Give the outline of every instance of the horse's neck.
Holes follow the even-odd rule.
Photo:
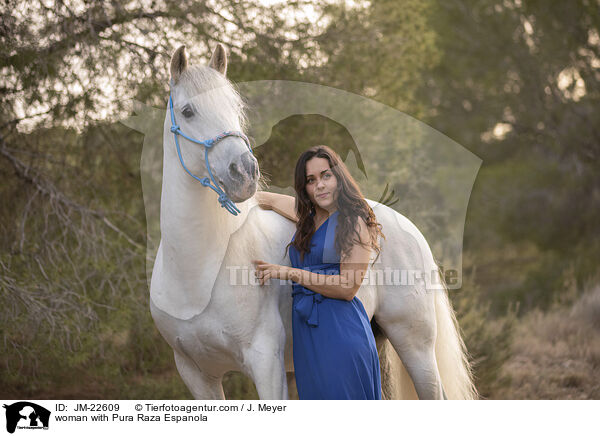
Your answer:
[[[189,176],[182,167],[176,155],[165,149],[163,164],[163,180],[161,204],[161,237],[166,255],[175,257],[184,266],[187,261],[192,261],[196,269],[198,265],[224,253],[231,234],[237,230],[243,221],[249,209],[249,201],[235,205],[242,211],[236,217],[220,206],[218,199],[218,194],[210,188],[202,186],[198,181]],[[164,143],[168,147],[169,143]]]

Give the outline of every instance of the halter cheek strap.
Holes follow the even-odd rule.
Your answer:
[[[247,137],[242,132],[236,131],[227,131],[220,134],[213,138],[202,141],[197,140],[186,135],[181,131],[180,127],[176,122],[173,104],[172,96],[170,93],[169,100],[169,105],[171,120],[172,124],[170,130],[174,135],[176,147],[179,159],[185,171],[192,177],[200,182],[203,186],[212,188],[219,196],[218,198],[219,204],[235,216],[241,212],[235,205],[235,204],[220,187],[216,182],[213,176],[208,159],[208,150],[226,137],[233,136],[239,137],[244,140],[251,153],[253,153],[252,148]],[[208,177],[200,178],[192,173],[187,167],[184,162],[181,151],[178,139],[178,134],[191,142],[205,146],[205,161],[210,179]]]

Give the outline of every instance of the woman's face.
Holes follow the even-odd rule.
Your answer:
[[[331,212],[337,208],[338,191],[337,188],[338,185],[336,177],[331,170],[327,159],[318,157],[314,157],[306,162],[306,191],[310,199],[313,204]]]

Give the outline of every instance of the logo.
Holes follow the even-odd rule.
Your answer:
[[[418,240],[411,236],[411,243],[423,253],[431,252],[441,268],[447,289],[460,289],[462,285],[462,264],[463,234],[470,195],[482,160],[467,149],[429,126],[393,108],[366,97],[330,87],[297,81],[265,80],[238,83],[234,84],[246,103],[249,137],[253,139],[254,150],[288,134],[284,129],[285,121],[295,116],[318,115],[342,127],[346,133],[323,137],[321,143],[331,142],[358,184],[364,197],[373,200],[374,207],[395,205],[397,225],[392,229],[398,233],[409,233],[414,225],[424,236]],[[155,108],[133,100],[132,105],[137,114],[121,120],[123,124],[145,134],[140,165],[148,231],[146,265],[148,287],[161,238],[160,219],[164,151],[163,146],[165,119],[170,120],[165,108]],[[442,289],[437,270],[429,265],[419,264],[408,270],[381,271],[392,284],[412,283],[414,272],[432,289]],[[173,300],[162,295],[153,296],[153,304],[176,317],[187,318],[203,311],[210,298],[199,298],[186,307],[174,307]],[[287,170],[274,187],[274,192],[295,196],[292,180],[296,155],[286,156],[285,141],[278,141]],[[206,106],[205,100],[215,89],[208,89],[188,98],[200,107]],[[204,153],[196,152],[196,171],[204,176]],[[220,267],[207,275],[207,283],[214,283]],[[402,189],[401,202],[394,199],[395,189]],[[221,254],[213,253],[215,257],[225,258],[226,242]],[[189,147],[187,158],[192,159],[194,147]],[[436,245],[427,246],[425,240],[436,240]],[[393,165],[394,159],[405,163],[397,167]]]
[[[48,429],[50,416],[51,412],[48,410],[34,403],[22,401],[24,402],[18,402],[11,405],[2,405],[6,410],[6,428],[9,433],[14,433],[16,429]]]

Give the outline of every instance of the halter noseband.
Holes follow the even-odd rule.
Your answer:
[[[180,162],[187,173],[192,177],[200,182],[203,186],[212,188],[219,195],[218,199],[219,203],[235,216],[241,212],[235,205],[235,204],[219,186],[216,182],[213,176],[208,159],[208,150],[224,138],[231,136],[241,137],[244,141],[253,155],[251,146],[247,137],[242,132],[236,131],[227,131],[222,133],[211,139],[200,141],[192,138],[184,134],[176,123],[173,104],[172,96],[170,92],[169,101],[169,106],[172,124],[170,130],[174,135],[176,147]],[[179,134],[188,140],[197,144],[205,146],[205,162],[210,178],[206,177],[200,178],[190,172],[186,166],[183,159],[178,139]],[[211,179],[214,184],[214,187],[211,183]]]

